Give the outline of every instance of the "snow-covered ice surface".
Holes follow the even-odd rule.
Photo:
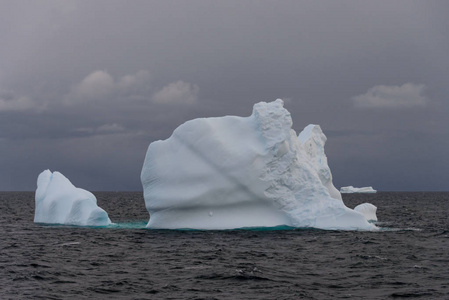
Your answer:
[[[214,118],[202,118],[189,121],[179,126],[167,140],[152,142],[147,151],[141,175],[146,207],[151,215],[147,227],[172,229],[181,228],[206,229],[229,229],[249,227],[272,227],[284,225],[301,228],[311,227],[325,229],[360,230],[374,230],[378,228],[369,223],[362,214],[346,207],[336,193],[331,180],[330,169],[326,176],[322,176],[328,168],[323,148],[325,139],[319,127],[307,128],[311,133],[300,134],[300,139],[291,128],[292,120],[289,112],[283,108],[283,101],[279,99],[269,103],[261,102],[254,105],[252,115],[248,117],[229,116]]]
[[[85,226],[108,226],[111,222],[107,213],[101,208],[97,206],[97,198],[91,193],[83,189],[77,188],[62,174],[58,172],[52,172],[49,170],[45,170],[38,176],[37,185],[37,189],[35,195],[35,213],[34,222],[38,223],[59,224]]]
[[[364,187],[358,188],[351,186],[347,186],[345,187],[341,187],[340,189],[340,193],[376,193],[376,189],[375,191],[371,186],[367,187]]]
[[[376,216],[377,207],[374,205],[370,203],[364,203],[355,207],[354,210],[359,212],[363,214],[368,221],[377,221],[377,214]]]

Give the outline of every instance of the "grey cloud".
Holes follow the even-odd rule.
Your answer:
[[[77,128],[73,131],[76,133],[80,133],[78,134],[85,135],[112,134],[123,133],[126,131],[125,127],[119,124],[115,123],[107,123],[109,124],[104,124],[100,126],[94,128],[90,127],[85,127]]]
[[[113,124],[106,124],[102,125],[97,128],[97,131],[103,133],[116,133],[125,131],[125,129],[122,125],[115,123],[111,123]]]
[[[0,111],[16,111],[33,110],[37,108],[36,104],[32,101],[32,99],[26,96],[19,96],[19,97],[8,95],[3,95],[5,96],[0,96]]]
[[[196,103],[198,99],[199,87],[194,84],[187,83],[181,80],[171,83],[164,87],[153,95],[152,100],[154,103],[165,104],[192,104]]]
[[[149,71],[145,70],[141,70],[132,75],[126,75],[120,78],[117,84],[119,90],[123,93],[131,93],[136,91],[140,91],[140,92],[149,90],[151,86],[151,75]]]
[[[110,100],[118,97],[127,99],[147,97],[150,87],[150,74],[147,70],[142,70],[133,75],[126,75],[116,80],[106,71],[99,70],[93,72],[88,75],[79,83],[72,87],[71,92],[64,97],[64,104],[75,104],[81,102],[95,101]]]
[[[34,99],[30,96],[23,94],[19,94],[13,91],[9,90],[0,90],[0,112],[11,112],[15,113],[26,112],[31,112],[40,113],[47,109],[48,101],[38,101]]]
[[[427,105],[428,101],[427,97],[424,96],[425,84],[420,84],[406,83],[400,86],[389,86],[381,85],[370,88],[365,94],[356,96],[352,98],[356,107],[365,108],[403,108],[421,106]]]
[[[99,99],[103,99],[110,95],[114,88],[114,80],[111,75],[104,71],[95,71],[82,80],[79,84],[75,86],[71,93],[70,98],[80,101],[83,101]]]

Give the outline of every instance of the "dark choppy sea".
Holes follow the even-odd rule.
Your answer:
[[[371,202],[379,208],[377,214],[383,228],[381,232],[362,232],[306,230],[250,231],[246,230],[222,231],[169,231],[144,229],[148,216],[141,193],[115,192],[95,192],[100,206],[108,212],[112,221],[119,224],[114,228],[83,228],[67,226],[45,226],[34,224],[34,193],[22,192],[1,192],[0,200],[0,299],[342,299],[377,299],[400,298],[449,299],[449,193],[406,193],[348,194],[343,196],[347,206],[352,207],[364,202]]]

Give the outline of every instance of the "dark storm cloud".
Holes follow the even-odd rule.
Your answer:
[[[285,97],[285,106],[291,113],[297,133],[309,123],[319,124],[328,136],[327,153],[336,185],[372,185],[378,189],[448,189],[442,179],[446,171],[449,131],[447,123],[449,88],[447,84],[449,66],[448,3],[436,1],[135,1],[50,1],[0,1],[0,166],[0,189],[35,189],[36,175],[46,168],[61,171],[77,185],[91,189],[140,189],[139,174],[147,146],[151,141],[167,138],[178,125],[192,118],[227,115],[249,116],[255,102]]]

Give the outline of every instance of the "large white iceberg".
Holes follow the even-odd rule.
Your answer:
[[[261,102],[254,105],[252,116],[246,117],[227,116],[216,118],[202,118],[189,121],[179,126],[167,140],[152,142],[147,151],[141,175],[146,206],[150,214],[150,219],[146,227],[171,229],[182,228],[207,229],[228,229],[250,227],[271,227],[283,225],[302,228],[311,227],[324,229],[363,230],[375,230],[375,226],[367,221],[362,214],[346,207],[336,194],[329,176],[319,176],[326,165],[321,146],[315,147],[304,146],[292,128],[292,120],[290,114],[283,106],[283,101],[279,99],[270,103]],[[324,146],[319,127],[313,127],[309,136],[318,136]]]
[[[340,189],[340,193],[375,193],[378,192],[371,187],[372,186],[366,187],[357,188],[352,186],[351,186],[347,186],[345,187],[341,187]]]
[[[62,174],[58,172],[52,172],[49,170],[44,170],[38,177],[37,184],[37,188],[35,196],[35,213],[34,222],[39,223],[59,224],[85,226],[105,226],[111,224],[108,214],[101,208],[97,206],[97,198],[91,193],[83,189],[77,188]]]

